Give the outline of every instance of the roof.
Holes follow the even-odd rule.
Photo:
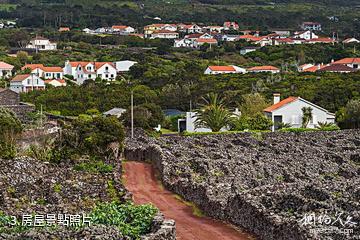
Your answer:
[[[335,42],[333,39],[329,38],[315,38],[307,40],[307,42],[324,42],[326,43]]]
[[[68,27],[60,27],[59,29],[60,33],[62,31],[70,31],[70,28]]]
[[[289,97],[271,106],[264,109],[263,111],[266,112],[273,112],[273,111],[278,109],[282,107],[299,99],[299,97]]]
[[[0,62],[0,69],[11,70],[15,67],[14,66],[4,62]]]
[[[323,64],[318,64],[320,65],[317,65],[304,69],[303,72],[315,72],[327,66]]]
[[[348,38],[343,41],[344,43],[355,42],[360,42],[358,39],[354,38]]]
[[[353,63],[357,64],[360,64],[360,58],[345,58],[334,62],[333,64],[355,64]]]
[[[163,29],[165,30],[162,30],[154,31],[153,34],[174,34],[178,35],[178,33],[173,31],[167,30]]]
[[[251,71],[262,70],[266,71],[264,70],[271,71],[269,70],[273,71],[271,70],[275,71],[280,70],[279,68],[272,66],[255,66],[257,67],[253,67],[247,70]]]
[[[17,75],[10,81],[22,81],[28,78],[29,76],[30,78],[30,74],[19,74],[21,75]]]
[[[115,68],[114,64],[110,62],[69,62],[69,64],[73,67],[78,67],[80,64],[83,68],[84,67],[89,64],[94,64],[95,66],[95,70],[101,68],[103,65],[108,64]]]
[[[129,26],[121,25],[116,25],[112,26],[112,30],[113,29],[123,30],[127,28]]]
[[[217,40],[215,39],[209,39],[203,38],[199,38],[195,40],[198,42],[207,43],[217,43]]]
[[[63,69],[60,67],[46,67],[42,64],[27,64],[21,68],[22,70],[29,69],[33,71],[34,70],[39,68],[40,69],[44,71],[45,72],[63,72]]]
[[[120,108],[114,108],[106,112],[104,112],[104,115],[118,116],[124,114],[122,113],[126,112],[126,109]]]
[[[43,67],[42,70],[46,72],[63,72],[63,69],[60,67]]]
[[[224,71],[229,72],[236,71],[236,69],[232,66],[209,66],[209,69],[212,71]]]
[[[353,68],[349,67],[345,65],[339,64],[332,64],[332,65],[324,67],[316,71],[325,72],[356,72],[357,70]]]
[[[205,34],[199,33],[196,34],[190,34],[185,36],[185,38],[191,38],[189,39],[193,38],[194,39],[199,38],[203,35]]]

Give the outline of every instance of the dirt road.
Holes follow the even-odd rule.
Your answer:
[[[176,198],[171,192],[164,190],[156,178],[152,167],[148,164],[136,162],[126,162],[124,165],[125,173],[124,175],[126,188],[133,193],[135,203],[137,204],[152,203],[162,211],[166,218],[174,219],[176,223],[177,240],[247,240],[254,239],[249,234],[238,231],[234,228],[219,221],[213,220],[207,217],[200,217],[194,216],[192,208]]]

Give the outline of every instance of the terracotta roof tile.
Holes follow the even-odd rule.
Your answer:
[[[10,81],[22,81],[29,77],[31,75],[29,74],[19,74],[21,75],[17,75]]]
[[[249,71],[264,70],[271,70],[276,71],[280,70],[279,68],[272,66],[255,66],[257,67],[253,67],[247,70],[249,70]]]
[[[4,62],[0,62],[0,69],[11,70],[15,67],[14,66]]]
[[[273,111],[278,109],[286,105],[299,99],[299,97],[289,97],[283,100],[278,103],[264,109],[263,111],[266,112],[273,112]]]
[[[234,67],[232,66],[209,66],[210,70],[215,71],[225,71],[229,72],[236,71]]]

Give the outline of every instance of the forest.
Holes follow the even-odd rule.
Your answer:
[[[194,22],[206,24],[221,24],[227,20],[237,21],[242,29],[248,29],[267,30],[276,28],[297,30],[303,21],[320,21],[323,25],[324,31],[326,35],[336,32],[342,36],[358,36],[360,27],[358,1],[322,0],[313,1],[307,0],[294,1],[290,0],[280,0],[276,1],[264,0],[253,1],[245,0],[236,1],[232,0],[224,1],[215,0],[189,1],[182,0],[162,1],[147,0],[137,1],[92,0],[88,1],[78,0],[74,1],[64,0],[43,1],[37,0],[8,0],[6,7],[0,8],[0,17],[4,19],[18,19],[19,26],[34,28],[57,28],[61,26],[67,26],[74,28],[109,26],[113,24],[125,24],[133,26],[139,29],[145,25],[156,22],[155,17],[160,17],[162,22]],[[333,15],[338,20],[334,20]]]

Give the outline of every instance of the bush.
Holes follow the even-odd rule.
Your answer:
[[[163,125],[165,118],[165,117],[161,109],[158,105],[151,103],[146,103],[134,107],[134,126],[149,130],[154,128],[158,126],[158,124]],[[121,118],[124,122],[125,125],[129,127],[131,126],[131,109],[128,109],[122,116]]]
[[[232,130],[238,131],[242,131],[247,129],[250,130],[269,130],[270,128],[273,124],[271,120],[262,114],[258,113],[253,117],[248,117],[242,116],[238,118],[236,118],[233,122]]]
[[[105,163],[101,161],[95,161],[93,162],[87,162],[78,164],[74,166],[74,170],[79,171],[84,171],[97,173],[108,173],[113,171],[113,166]]]
[[[16,145],[16,139],[17,135],[21,133],[22,129],[22,127],[21,122],[17,118],[13,112],[7,109],[1,108],[0,109],[0,156],[1,158],[10,159],[15,157],[17,152]]]
[[[114,202],[112,203],[104,203],[100,204],[92,211],[90,215],[94,224],[102,224],[107,225],[114,226],[118,227],[122,234],[131,237],[131,239],[140,239],[140,236],[150,232],[153,219],[155,215],[158,211],[154,206],[148,204],[146,205],[135,205],[130,203],[122,204],[118,204]]]

